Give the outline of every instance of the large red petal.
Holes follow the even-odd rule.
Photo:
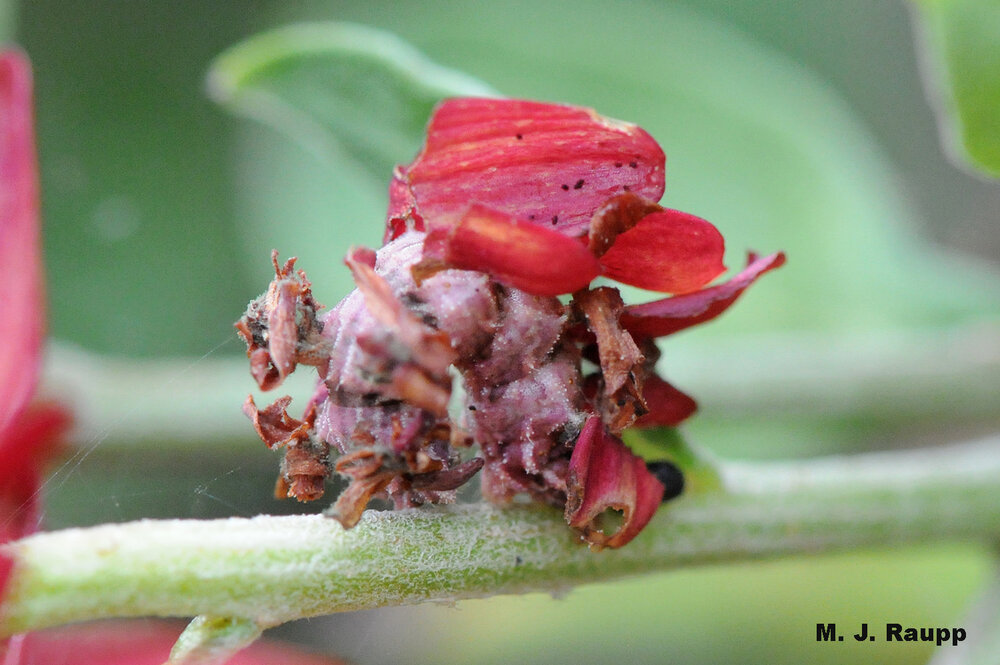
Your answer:
[[[724,243],[722,235],[710,222],[695,216],[675,210],[663,210],[646,215],[632,228],[617,236],[613,244],[600,259],[604,275],[623,283],[650,290],[668,293],[686,293],[696,290],[725,271],[723,263]]]
[[[484,272],[501,282],[535,295],[548,296],[570,293],[586,286],[598,275],[598,262],[586,245],[578,240],[549,229],[516,219],[504,213],[477,205],[472,207],[452,225],[433,226],[428,233],[424,246],[424,261],[414,268],[418,278],[429,271],[445,268],[454,268]]]
[[[118,620],[49,629],[26,636],[21,653],[21,665],[160,665],[167,660],[173,644],[183,629],[183,625],[165,621],[137,620],[126,621]],[[227,665],[338,665],[344,661],[309,653],[273,642],[262,641],[250,646],[226,661]]]
[[[34,390],[38,375],[44,320],[42,308],[42,271],[40,257],[38,188],[32,113],[32,91],[30,65],[21,53],[8,51],[0,54],[0,284],[0,379],[0,432],[26,403]]]
[[[569,235],[585,235],[591,216],[608,199],[629,190],[655,202],[663,195],[665,156],[655,140],[638,126],[603,118],[590,109],[520,100],[463,98],[447,100],[438,107],[429,125],[426,145],[406,174],[419,211],[428,225],[443,215],[461,210],[471,203],[479,203],[528,221],[552,227]]]
[[[662,500],[665,488],[647,468],[645,462],[634,454],[618,439],[609,434],[598,416],[590,416],[574,446],[570,462],[565,517],[570,526],[578,530],[594,548],[623,546],[632,540],[649,522]],[[600,519],[607,510],[621,511],[622,523],[616,532],[608,534],[601,530]]]
[[[731,279],[721,284],[692,293],[627,307],[620,323],[637,338],[662,336],[671,334],[714,318],[723,312],[761,275],[784,264],[786,256],[781,251],[762,258],[750,253],[747,268]]]

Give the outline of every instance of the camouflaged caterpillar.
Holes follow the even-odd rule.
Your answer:
[[[276,493],[308,501],[321,497],[327,477],[335,471],[351,481],[329,513],[350,529],[372,497],[390,499],[397,508],[455,501],[455,491],[480,471],[483,497],[502,504],[521,494],[563,510],[567,523],[595,548],[623,546],[641,531],[663,500],[681,493],[681,474],[671,463],[646,464],[623,444],[619,435],[627,427],[675,426],[695,411],[695,402],[656,374],[656,338],[708,320],[723,312],[759,275],[784,263],[783,253],[750,257],[746,268],[723,284],[704,286],[723,272],[723,236],[708,221],[656,204],[663,193],[664,153],[650,136],[635,125],[608,120],[587,109],[515,100],[453,99],[439,106],[429,124],[426,145],[413,163],[394,172],[382,249],[353,248],[345,259],[358,288],[322,317],[305,273],[271,255],[276,275],[267,292],[251,303],[237,327],[248,346],[252,374],[262,389],[273,389],[300,364],[316,366],[320,380],[301,420],[287,415],[287,396],[261,411],[249,397],[244,407],[267,446],[286,449]],[[615,287],[589,285],[599,276],[675,296],[626,307]],[[461,377],[461,416],[449,416],[452,370]],[[606,520],[608,510],[621,513],[618,523]]]

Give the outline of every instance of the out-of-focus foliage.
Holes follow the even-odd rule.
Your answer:
[[[760,283],[720,322],[665,345],[664,368],[681,355],[693,375],[717,342],[780,330],[798,351],[816,336],[946,328],[998,316],[996,274],[929,250],[913,233],[921,225],[989,254],[1000,242],[969,224],[976,215],[994,218],[996,195],[942,165],[919,91],[901,68],[912,51],[900,4],[701,0],[684,3],[568,1],[361,3],[346,0],[132,3],[109,0],[34,0],[19,5],[19,38],[36,65],[52,330],[57,338],[121,357],[199,356],[232,339],[215,354],[241,355],[231,323],[270,279],[269,250],[299,255],[321,301],[332,306],[352,285],[340,258],[351,243],[379,243],[389,173],[372,173],[409,154],[380,154],[377,169],[326,154],[326,139],[304,148],[267,127],[230,118],[204,97],[204,71],[215,56],[243,38],[294,20],[349,21],[391,31],[443,66],[475,76],[505,94],[585,105],[644,126],[662,143],[668,155],[666,204],[712,219],[727,236],[730,267],[740,265],[744,249],[788,251],[789,264]],[[979,551],[950,550],[718,569],[580,590],[559,603],[537,598],[469,603],[455,612],[429,607],[344,617],[332,632],[350,636],[345,654],[360,662],[416,662],[412,634],[431,636],[420,648],[425,662],[547,659],[553,662],[628,657],[636,662],[924,662],[928,653],[920,647],[853,652],[814,642],[816,621],[897,621],[946,626],[987,571],[986,556]],[[61,525],[147,516],[206,516],[277,509],[269,497],[274,464],[247,428],[247,439],[193,457],[168,438],[153,440],[162,453],[137,460],[96,440],[85,464],[72,462],[50,486],[50,516]],[[696,418],[696,441],[738,452],[800,453],[811,440],[831,449],[871,436],[870,413],[827,422],[789,412],[723,424],[710,407]],[[202,387],[184,375],[185,359],[158,401],[159,415],[170,414],[169,392],[194,394]],[[314,620],[297,630],[317,642],[323,628]],[[312,112],[334,109],[318,98],[298,98]],[[366,111],[368,126],[386,119],[375,104]],[[409,132],[419,131],[420,120],[399,108]],[[315,53],[297,83],[317,75]],[[416,94],[421,115],[436,92]],[[411,135],[399,144],[412,152],[420,139]],[[306,95],[309,90],[285,87],[272,93]],[[123,419],[134,429],[142,410],[118,418]]]
[[[1000,178],[1000,4],[992,0],[920,0],[918,13],[925,33],[925,61],[928,71],[928,92],[941,114],[942,133],[957,157],[965,157],[974,167]]]

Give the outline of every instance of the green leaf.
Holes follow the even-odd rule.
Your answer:
[[[950,139],[952,152],[964,157],[974,168],[1000,178],[1000,3],[993,0],[924,0],[918,3],[924,34],[926,74],[932,78],[927,82],[929,91],[940,98],[934,101],[939,108],[942,133]]]
[[[226,51],[213,63],[208,76],[208,92],[217,101],[236,112],[275,126],[329,159],[347,153],[379,179],[386,182],[393,165],[414,155],[421,144],[424,128],[435,104],[449,96],[496,96],[496,92],[487,85],[459,72],[436,65],[409,45],[393,35],[361,25],[332,23],[316,23],[287,26],[255,36]]]
[[[708,451],[690,444],[677,428],[659,427],[644,429],[631,429],[623,432],[623,440],[636,454],[650,461],[667,460],[673,463],[683,472],[685,480],[685,494],[700,493],[722,489],[722,481],[716,460]]]

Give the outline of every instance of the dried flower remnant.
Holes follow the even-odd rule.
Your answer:
[[[704,286],[723,272],[724,239],[714,226],[701,218],[661,207],[665,156],[652,137],[635,125],[608,120],[587,109],[525,101],[468,98],[442,102],[429,123],[426,145],[414,161],[392,173],[384,246],[380,250],[352,249],[346,261],[359,288],[320,318],[304,274],[274,263],[277,278],[237,325],[247,344],[253,374],[262,388],[274,388],[299,363],[316,365],[321,381],[301,421],[287,416],[288,397],[261,411],[249,399],[245,408],[267,445],[287,448],[280,489],[308,485],[308,491],[286,490],[304,501],[318,497],[325,476],[335,471],[351,480],[330,513],[346,527],[354,526],[371,497],[387,498],[399,507],[454,501],[455,490],[482,469],[482,495],[498,503],[522,494],[563,510],[567,523],[595,548],[624,546],[645,527],[661,501],[679,494],[684,480],[675,466],[647,465],[618,438],[628,427],[675,426],[695,411],[696,402],[657,375],[655,338],[719,316],[759,275],[784,263],[783,253],[752,259],[746,270],[718,286]],[[645,305],[625,305],[615,287],[589,288],[599,275],[674,296]],[[446,408],[452,393],[451,368],[462,378],[461,417],[451,417]],[[478,445],[478,457],[461,453]],[[585,359],[597,368],[585,374]],[[573,294],[567,304],[555,297]]]

